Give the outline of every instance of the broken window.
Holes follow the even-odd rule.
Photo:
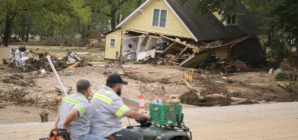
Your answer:
[[[158,9],[154,9],[153,11],[153,15],[152,26],[156,27],[160,27],[164,28],[166,27],[167,19],[167,10]]]
[[[232,15],[234,16],[228,16],[228,17],[225,23],[227,27],[228,26],[231,26],[238,25],[238,19],[236,15]]]
[[[110,38],[110,47],[115,47],[116,45],[115,46],[116,42],[116,39],[114,38]]]

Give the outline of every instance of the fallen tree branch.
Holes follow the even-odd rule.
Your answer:
[[[199,94],[201,93],[197,93],[189,83],[184,79],[183,80],[183,81],[191,91],[198,95],[198,99],[203,100],[204,100],[204,97]]]

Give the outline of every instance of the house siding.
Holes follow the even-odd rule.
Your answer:
[[[138,12],[136,16],[123,26],[122,29],[127,30],[143,31],[153,33],[157,33],[167,35],[176,36],[195,39],[191,36],[191,35],[171,10],[166,4],[163,0],[155,0],[143,9],[143,16],[141,12]],[[167,19],[166,28],[152,27],[153,8],[166,9],[168,13]]]
[[[111,33],[106,36],[105,54],[105,58],[108,59],[118,59],[120,57],[120,53],[121,37],[121,30],[117,30]],[[116,46],[114,47],[109,47],[110,45],[110,38],[115,38],[116,40]],[[116,58],[116,52],[118,52],[118,58]]]
[[[213,15],[220,21],[222,19],[222,15],[219,15],[217,11],[212,13],[214,14]],[[224,24],[224,20],[222,23]]]

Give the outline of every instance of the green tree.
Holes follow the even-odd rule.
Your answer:
[[[0,22],[5,24],[4,35],[3,40],[3,44],[7,46],[8,39],[9,39],[12,26],[12,23],[15,19],[17,15],[26,14],[26,13],[30,13],[34,19],[32,19],[33,23],[40,23],[42,19],[45,19],[52,16],[51,21],[55,21],[60,20],[58,21],[63,22],[65,21],[61,21],[61,17],[65,19],[65,18],[74,19],[79,19],[82,21],[87,21],[90,17],[90,7],[83,7],[85,1],[83,0],[28,0],[24,1],[20,0],[0,0],[1,5],[0,6]],[[47,26],[43,26],[37,25],[41,29],[46,30],[45,27],[48,26],[53,26],[48,24],[48,23],[52,23],[48,21],[43,21],[46,23],[42,24]]]
[[[120,15],[122,15],[122,19],[127,16],[142,4],[145,0],[102,0],[101,3],[100,10],[101,14],[106,16],[109,17],[112,31],[114,28],[115,30],[116,25],[119,24],[120,21],[119,20]]]

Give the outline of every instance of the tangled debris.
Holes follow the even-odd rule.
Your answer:
[[[88,63],[88,61],[82,59],[75,54],[75,53],[68,51],[67,55],[64,55],[54,54],[50,52],[45,51],[31,50],[26,50],[25,46],[22,46],[18,48],[20,49],[11,49],[10,54],[11,52],[10,61],[10,66],[14,66],[20,68],[24,68],[22,69],[26,71],[31,70],[35,70],[44,69],[47,71],[52,71],[52,70],[46,56],[50,56],[51,60],[52,60],[53,64],[57,71],[64,69],[73,64],[77,62],[80,64],[75,66],[85,67],[87,65],[92,65]]]
[[[279,81],[297,81],[298,77],[294,71],[281,71],[283,72],[279,72],[276,76],[276,79]]]
[[[1,102],[3,101],[7,101],[12,102],[17,105],[23,105],[27,102],[31,102],[31,100],[27,100],[26,101],[25,96],[29,94],[29,92],[27,92],[21,89],[15,88],[16,89],[9,90],[5,92],[2,94],[1,94],[0,98]]]
[[[1,88],[4,89],[0,91],[0,105],[7,105],[11,104],[25,106],[38,106],[46,109],[53,110],[58,110],[58,107],[62,98],[63,98],[63,95],[58,93],[59,92],[55,89],[39,89],[35,87],[25,87],[27,88],[17,86],[15,85],[5,85]]]
[[[291,82],[288,84],[286,84],[282,82],[278,82],[278,85],[284,89],[288,92],[292,92],[298,94],[298,84],[295,84],[295,82]]]

